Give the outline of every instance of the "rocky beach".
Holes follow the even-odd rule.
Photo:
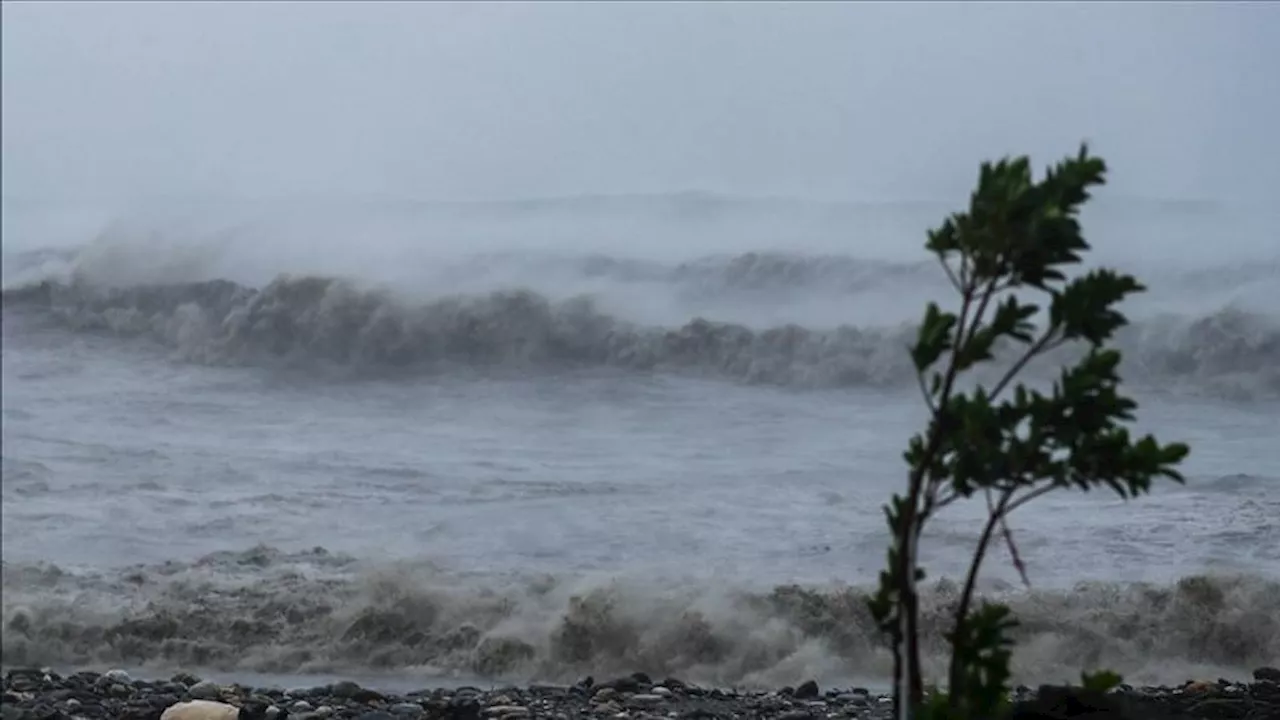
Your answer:
[[[772,691],[749,691],[695,687],[674,678],[656,680],[642,673],[597,682],[590,676],[573,685],[530,685],[522,687],[490,687],[426,688],[401,694],[386,693],[348,681],[310,688],[249,687],[237,684],[224,685],[182,673],[165,680],[135,679],[126,671],[80,672],[63,676],[48,669],[16,668],[4,672],[2,720],[158,720],[166,709],[179,702],[197,700],[222,702],[240,708],[239,718],[375,720],[520,720],[524,718],[642,720],[787,720],[886,719],[892,717],[892,698],[863,688],[827,689],[812,681]],[[1058,686],[1017,687],[1013,694],[1013,719],[1089,717],[1098,720],[1274,720],[1280,717],[1280,668],[1256,668],[1250,681],[1192,681],[1180,686],[1142,687],[1125,686],[1104,695],[1088,695]]]

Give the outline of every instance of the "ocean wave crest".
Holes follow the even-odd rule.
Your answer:
[[[900,382],[905,369],[896,361],[908,330],[867,332],[849,326],[823,332],[794,325],[759,331],[741,325],[696,319],[674,329],[639,326],[599,311],[588,297],[554,301],[532,291],[516,290],[447,297],[424,303],[409,303],[392,293],[364,288],[335,278],[281,276],[260,290],[225,281],[103,289],[47,281],[4,291],[5,306],[41,307],[69,328],[150,337],[167,343],[188,360],[213,363],[324,362],[359,368],[392,368],[490,365],[524,368],[614,368],[645,371],[678,371],[772,385],[821,387]]]
[[[4,565],[4,664],[179,666],[277,673],[399,671],[413,669],[515,680],[571,681],[584,674],[642,671],[720,685],[782,685],[816,677],[830,682],[889,677],[891,658],[865,607],[865,588],[784,586],[758,591],[687,582],[671,587],[644,577],[605,581],[544,577],[494,585],[492,581],[450,574],[423,564],[375,567],[319,548],[298,554],[261,546],[242,552],[221,552],[196,560],[102,572],[75,572],[48,565]],[[1004,595],[1023,625],[1016,631],[1015,680],[1030,683],[1074,678],[1082,667],[1108,666],[1142,682],[1176,682],[1193,673],[1239,671],[1280,657],[1280,585],[1273,578],[1192,576],[1170,585],[1083,583],[1072,589],[1010,592]],[[923,601],[923,646],[930,672],[940,673],[947,653],[943,634],[956,600],[956,585],[943,580],[927,589]]]
[[[282,275],[260,289],[225,280],[106,288],[82,282],[43,281],[4,289],[5,308],[40,309],[69,329],[148,337],[165,343],[186,360],[207,363],[330,365],[365,371],[492,367],[527,369],[603,368],[673,372],[752,383],[802,388],[903,385],[915,381],[904,351],[914,334],[912,326],[809,328],[794,324],[762,329],[698,318],[672,329],[628,322],[600,310],[588,296],[557,300],[529,290],[511,290],[410,301],[401,294],[331,277]],[[1280,396],[1280,326],[1268,316],[1231,307],[1194,320],[1168,315],[1142,320],[1123,330],[1117,342],[1126,352],[1126,369],[1140,382],[1200,386],[1235,398]]]

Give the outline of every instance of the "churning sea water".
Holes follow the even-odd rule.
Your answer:
[[[788,205],[683,197],[396,209],[320,219],[298,209],[232,226],[225,211],[75,228],[48,210],[6,207],[3,331],[3,663],[107,665],[293,677],[330,672],[396,682],[454,677],[558,680],[637,669],[723,685],[884,680],[891,666],[861,601],[885,561],[882,504],[905,480],[901,451],[925,416],[904,349],[925,299],[947,300],[942,274],[921,248],[923,231],[945,212],[932,207]],[[1018,678],[1030,682],[1074,677],[1081,667],[1109,666],[1141,681],[1183,680],[1190,673],[1228,674],[1280,658],[1280,251],[1238,217],[1219,210],[1144,207],[1089,219],[1100,256],[1138,274],[1149,286],[1120,342],[1142,430],[1192,444],[1185,488],[1167,484],[1137,501],[1065,491],[1027,506],[1012,524],[1033,585],[1025,588],[1002,550],[991,557],[983,591],[1008,600],[1020,616]],[[925,539],[931,662],[940,662],[943,613],[967,561],[983,506],[977,500],[937,519]],[[1206,227],[1221,232],[1222,244],[1192,252]]]

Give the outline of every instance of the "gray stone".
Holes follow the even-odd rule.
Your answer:
[[[523,706],[515,705],[496,705],[484,709],[485,716],[500,718],[515,718],[528,716],[530,713],[529,709]]]
[[[794,706],[791,701],[779,695],[770,695],[762,698],[758,701],[758,705],[762,710],[775,712],[792,709]]]
[[[206,700],[220,700],[222,692],[221,686],[214,682],[210,681],[201,681],[191,686],[188,690],[188,692],[192,698]]]
[[[808,699],[817,698],[820,694],[820,690],[818,685],[814,680],[809,680],[800,685],[795,691],[794,696],[800,699]]]
[[[336,697],[347,699],[351,698],[360,693],[362,689],[360,685],[351,681],[340,681],[332,685],[329,692]]]
[[[424,710],[422,706],[416,703],[408,702],[402,702],[391,706],[387,709],[394,715],[402,717],[417,717],[423,714]]]
[[[620,713],[623,713],[623,708],[615,701],[610,701],[594,706],[593,712],[596,716],[607,715],[612,715]]]
[[[117,683],[130,684],[133,682],[131,676],[125,671],[121,669],[114,669],[106,672],[103,677],[109,681]]]
[[[1276,683],[1280,683],[1280,668],[1265,666],[1253,670],[1253,676],[1255,680],[1272,682]]]
[[[611,687],[620,692],[637,692],[641,690],[641,684],[634,676],[628,677],[617,678],[600,683],[600,687]]]
[[[635,707],[652,707],[662,703],[664,699],[661,695],[649,693],[642,693],[633,695],[626,699],[626,704]]]

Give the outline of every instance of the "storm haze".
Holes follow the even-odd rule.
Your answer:
[[[3,188],[6,199],[132,202],[150,198],[387,198],[420,200],[495,199],[688,191],[846,200],[949,200],[964,196],[980,159],[1029,152],[1041,167],[1088,140],[1114,166],[1111,191],[1118,196],[1257,202],[1273,199],[1280,184],[1280,143],[1274,130],[1280,100],[1280,10],[1268,4],[814,4],[80,3],[5,3],[3,11]]]

